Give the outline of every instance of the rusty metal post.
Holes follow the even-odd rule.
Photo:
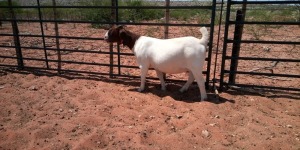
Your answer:
[[[165,15],[165,23],[168,24],[169,23],[169,19],[170,13],[169,8],[166,8]],[[170,26],[166,25],[164,27],[164,38],[167,39],[168,39],[168,37],[169,31],[168,33],[169,29],[169,27]],[[166,7],[169,7],[170,5],[170,0],[166,0]]]
[[[39,19],[41,32],[43,45],[45,59],[46,63],[47,69],[49,69],[49,66],[47,53],[46,46],[45,37],[43,25],[42,18],[42,14],[40,4],[40,0],[37,0],[38,8]]]
[[[13,31],[14,41],[16,52],[18,67],[18,69],[24,69],[24,66],[22,53],[20,41],[19,36],[19,31],[15,15],[14,11],[12,7],[12,1],[10,0],[8,0],[8,3],[10,11],[12,21],[11,22]]]
[[[229,79],[229,83],[230,83],[234,84],[235,82],[236,77],[236,73],[238,65],[238,59],[240,52],[240,48],[242,36],[243,30],[243,24],[241,23],[236,23],[235,25],[234,38],[232,50],[232,57],[230,67]],[[236,21],[239,22],[244,21],[244,15],[242,11],[241,10],[237,10],[236,17]]]
[[[58,21],[57,23],[58,14],[56,8],[56,1],[54,0],[52,0],[52,3],[54,7],[53,8],[54,17],[55,31],[56,43],[58,62],[58,67],[57,67],[59,75],[61,72],[61,52],[60,45],[59,36]]]
[[[114,70],[113,68],[114,64],[113,49],[113,45],[111,42],[109,46],[110,54],[110,69],[109,74],[110,78],[113,78]],[[116,10],[113,8],[111,8],[111,20],[115,20],[116,16]],[[116,0],[111,0],[111,5],[112,7],[116,6]],[[109,26],[111,27],[114,25]]]
[[[170,11],[169,8],[166,8],[165,13],[165,23],[168,24],[169,22],[170,15]],[[166,25],[164,27],[164,39],[168,39],[169,31],[169,27],[170,26]],[[170,6],[170,0],[166,0],[166,2],[165,6],[168,7]],[[163,73],[163,78],[166,79],[166,75],[167,74]]]

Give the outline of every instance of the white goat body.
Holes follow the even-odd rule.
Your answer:
[[[116,34],[107,32],[104,39],[109,42],[124,42],[123,44],[128,46],[128,47],[132,48],[133,52],[137,58],[137,62],[141,71],[141,85],[138,91],[143,91],[145,87],[145,81],[147,73],[149,68],[154,68],[161,82],[162,90],[165,90],[165,83],[163,77],[163,73],[168,73],[172,74],[185,72],[189,72],[189,76],[188,80],[185,84],[180,90],[180,92],[186,91],[192,82],[196,79],[198,84],[201,95],[201,101],[207,98],[204,83],[204,79],[202,74],[203,66],[205,61],[206,51],[209,35],[207,29],[204,27],[200,28],[200,32],[202,33],[202,38],[200,39],[191,36],[187,37],[183,37],[170,39],[160,39],[144,36],[138,36],[126,30],[122,28],[119,30],[124,30],[126,31],[118,31],[118,37],[109,37],[112,36],[116,36]]]
[[[133,51],[137,58],[137,62],[140,67],[145,66],[143,67],[153,68],[164,73],[168,73],[173,74],[185,72],[190,70],[193,63],[199,67],[203,66],[203,63],[201,66],[201,60],[205,60],[205,54],[206,50],[204,45],[200,44],[194,44],[199,42],[199,39],[192,37],[185,37],[170,39],[159,39],[143,36],[141,36],[136,42]]]

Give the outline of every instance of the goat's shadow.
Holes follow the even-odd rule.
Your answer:
[[[20,70],[15,68],[0,67],[0,76],[6,75],[10,73],[29,74],[33,74],[37,76],[46,76],[51,77],[56,76],[64,78],[71,80],[74,79],[83,79],[87,80],[100,81],[110,83],[114,83],[134,87],[128,90],[132,91],[136,91],[140,85],[140,78],[135,78],[123,77],[119,76],[111,78],[107,75],[95,74],[85,74],[70,72],[61,72],[60,74],[55,71],[42,70],[30,69],[24,69]],[[155,82],[147,81],[147,87],[144,93],[152,93],[162,98],[169,96],[173,98],[174,100],[178,101],[182,101],[190,103],[200,102],[199,91],[197,86],[195,83],[190,87],[188,91],[184,93],[180,93],[179,90],[184,83],[185,82],[169,82],[168,86],[166,91],[160,91],[160,85],[158,82],[154,83]],[[235,89],[228,89],[222,91],[232,95],[251,95],[262,96],[270,98],[284,98],[298,100],[300,99],[300,93],[297,91],[293,91],[262,89],[245,88]],[[205,101],[217,104],[225,103],[226,102],[235,103],[235,100],[230,100],[223,97],[220,97],[212,92],[214,90],[207,90],[208,96],[208,100]],[[270,94],[267,93],[274,93]],[[209,88],[212,89],[212,87]]]
[[[37,76],[46,76],[51,77],[56,76],[68,79],[70,80],[75,79],[80,79],[98,81],[110,83],[120,84],[132,87],[128,91],[136,91],[140,85],[140,78],[136,78],[122,77],[120,76],[111,78],[107,75],[89,74],[85,74],[69,72],[63,72],[59,74],[55,71],[39,70],[26,69],[20,70],[12,68],[0,68],[0,76],[6,75],[10,73],[29,74],[33,74]],[[168,96],[172,97],[175,101],[181,101],[189,103],[196,103],[200,102],[199,91],[196,83],[192,84],[188,91],[180,94],[179,90],[184,83],[185,82],[168,82],[166,91],[161,91],[159,82],[152,82],[148,80],[146,84],[146,89],[142,93],[151,93],[159,97],[163,98]],[[270,98],[283,98],[299,100],[300,98],[300,92],[282,91],[278,91],[265,89],[253,90],[244,90],[228,89],[223,91],[232,95],[255,95],[262,96]],[[230,100],[223,97],[220,97],[212,92],[214,90],[207,90],[208,98],[209,99],[204,102],[208,102],[216,104],[221,104],[226,102],[235,103],[235,100]],[[276,93],[271,95],[266,94],[264,93]]]
[[[38,70],[33,70],[29,69],[19,70],[10,68],[2,69],[0,67],[0,76],[5,75],[9,73],[32,74],[39,76],[46,76],[51,77],[56,76],[71,80],[74,79],[80,79],[98,81],[110,83],[120,84],[131,87],[128,91],[134,91],[138,92],[137,90],[140,85],[140,78],[119,77],[121,76],[111,78],[107,76],[95,74],[84,74],[69,72],[61,72],[59,75],[56,71]],[[195,83],[190,86],[189,90],[183,93],[179,92],[179,89],[183,86],[184,82],[179,82],[167,81],[167,90],[162,92],[161,87],[159,82],[152,82],[147,79],[146,85],[146,89],[141,93],[151,93],[158,96],[158,97],[163,98],[170,96],[173,100],[180,101],[190,103],[196,103],[200,102],[199,91],[197,84]],[[219,104],[227,102],[234,103],[234,100],[227,100],[226,98],[218,97],[213,93],[207,90],[208,98],[205,102],[211,102],[209,103]]]
[[[199,89],[196,83],[193,83],[186,92],[182,93],[178,90],[183,86],[184,82],[172,82],[174,81],[167,82],[167,90],[163,91],[161,89],[161,85],[158,83],[151,83],[151,81],[148,81],[146,84],[145,92],[144,90],[142,93],[150,93],[154,94],[163,99],[163,98],[170,97],[176,101],[180,101],[188,103],[197,103],[201,102],[200,99],[199,93]],[[216,104],[219,104],[227,102],[233,103],[236,101],[232,100],[227,100],[226,98],[218,97],[218,95],[216,95],[209,90],[205,90],[207,91],[208,99],[204,101],[207,102]],[[137,82],[136,88],[132,88],[128,90],[132,91],[137,91],[138,88],[140,83],[138,79]]]
[[[246,95],[259,96],[266,97],[271,99],[276,98],[284,98],[294,100],[300,100],[300,92],[296,91],[282,90],[271,89],[255,88],[247,87],[241,88],[243,87],[237,88],[233,88],[227,87],[226,91],[225,92],[231,95],[237,96],[240,95]]]

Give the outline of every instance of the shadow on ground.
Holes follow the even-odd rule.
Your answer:
[[[24,70],[20,70],[11,68],[0,68],[0,76],[6,75],[10,73],[33,74],[37,76],[46,76],[51,77],[56,76],[64,78],[69,80],[78,79],[98,81],[126,85],[126,86],[135,87],[128,90],[133,91],[137,91],[140,84],[139,78],[119,77],[113,77],[111,78],[107,76],[91,74],[85,74],[69,72],[64,72],[59,75],[56,71],[34,70],[28,69]],[[161,98],[169,96],[173,98],[173,99],[177,101],[181,101],[189,103],[199,103],[200,99],[198,87],[196,83],[192,84],[187,92],[183,93],[180,93],[179,90],[184,83],[180,82],[166,81],[167,85],[167,91],[160,90],[160,86],[159,82],[152,82],[147,79],[146,86],[144,93],[151,93]],[[271,98],[285,98],[299,100],[300,98],[300,92],[281,91],[277,91],[264,89],[258,89],[256,90],[251,88],[229,89],[222,91],[232,95],[257,95],[266,97]],[[207,102],[218,104],[227,103],[225,102],[235,103],[235,100],[230,100],[215,94],[213,90],[207,90],[208,98]],[[209,88],[212,89],[212,87]]]

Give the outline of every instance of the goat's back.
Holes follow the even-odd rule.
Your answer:
[[[202,67],[205,57],[205,53],[206,51],[205,46],[199,43],[200,40],[192,36],[169,39],[159,39],[143,36],[135,43],[134,52],[137,58],[139,64],[144,63],[148,63],[152,67],[163,72],[168,73],[178,73],[190,70],[190,66],[195,63]]]

